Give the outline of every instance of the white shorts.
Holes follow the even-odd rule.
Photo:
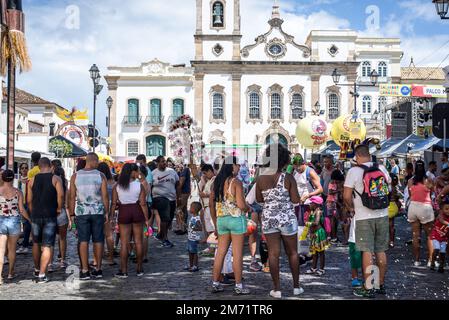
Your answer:
[[[435,217],[433,208],[431,204],[425,204],[418,202],[412,201],[409,206],[408,211],[408,222],[412,223],[418,221],[422,224],[426,224],[431,222],[434,221]]]
[[[446,253],[447,242],[440,242],[437,240],[432,240],[433,248],[435,250],[439,250],[441,254],[442,253]]]
[[[204,216],[205,226],[206,232],[214,232],[215,230],[215,229],[212,218],[210,212],[210,208],[208,207],[207,206],[204,210]]]

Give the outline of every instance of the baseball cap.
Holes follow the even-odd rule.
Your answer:
[[[307,200],[306,201],[304,204],[306,205],[310,205],[312,203],[319,205],[322,205],[323,203],[323,198],[319,196],[313,196],[311,197]]]
[[[294,164],[299,165],[305,164],[303,163],[305,162],[302,155],[298,153],[299,154],[297,154],[292,158],[292,162],[290,163]]]

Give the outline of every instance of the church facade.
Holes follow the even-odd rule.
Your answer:
[[[110,95],[115,100],[111,112],[111,144],[113,156],[132,157],[139,153],[144,153],[151,157],[170,154],[167,130],[169,121],[184,113],[192,115],[203,129],[203,138],[207,146],[233,145],[244,148],[258,148],[273,140],[285,143],[294,152],[303,151],[295,137],[295,129],[300,119],[318,109],[327,121],[331,122],[339,116],[352,112],[355,104],[351,86],[335,85],[331,75],[336,68],[341,75],[341,82],[350,84],[356,82],[368,85],[359,87],[357,102],[357,110],[369,128],[375,111],[389,103],[388,98],[379,96],[377,87],[369,86],[371,70],[376,70],[379,75],[379,83],[399,83],[401,78],[400,64],[402,56],[400,39],[370,38],[359,37],[355,30],[313,30],[303,42],[284,31],[282,18],[277,3],[273,7],[271,14],[267,12],[268,24],[260,26],[261,34],[251,43],[242,43],[241,17],[239,0],[196,0],[195,56],[189,66],[168,64],[156,59],[136,67],[110,67],[106,77]]]

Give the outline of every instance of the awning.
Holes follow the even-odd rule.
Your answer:
[[[328,155],[334,155],[339,153],[340,152],[340,148],[334,141],[330,141],[325,148],[318,152],[313,154]]]
[[[72,151],[68,154],[64,155],[63,159],[64,158],[75,158],[82,157],[87,155],[87,151],[80,147],[75,144],[71,141],[62,136],[59,135],[50,139],[50,143],[55,140],[61,141],[71,145],[72,147]],[[57,155],[56,155],[57,157],[59,156]]]
[[[402,156],[409,154],[418,153],[427,150],[439,142],[440,139],[433,136],[430,136],[426,139],[413,134],[404,139],[399,139],[400,141],[396,143],[392,142],[390,146],[386,148],[382,148],[382,150],[375,155],[380,158],[384,157],[388,157],[393,155]]]
[[[23,150],[15,149],[14,154],[14,158],[27,159],[31,159],[31,154],[35,151]],[[46,153],[38,151],[41,153],[42,157],[54,158],[56,156],[52,153]],[[6,157],[6,150],[4,147],[0,147],[0,157]]]

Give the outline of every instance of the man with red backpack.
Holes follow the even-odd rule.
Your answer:
[[[361,297],[374,298],[376,294],[386,295],[384,281],[387,268],[387,260],[385,252],[388,248],[389,242],[389,230],[388,211],[389,201],[388,197],[389,193],[389,186],[391,179],[387,171],[383,166],[373,162],[369,150],[369,146],[361,144],[355,148],[355,160],[357,165],[350,169],[347,175],[344,186],[344,201],[347,208],[353,215],[355,222],[355,239],[356,249],[362,252],[362,269],[365,282],[362,287],[354,290],[354,295]],[[376,264],[373,263],[373,253],[376,257]],[[374,285],[371,283],[374,278]]]

